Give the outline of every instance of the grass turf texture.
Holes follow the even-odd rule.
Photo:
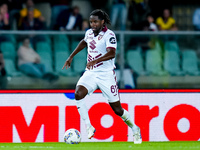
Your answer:
[[[144,142],[141,144],[135,144],[132,142],[92,142],[86,143],[88,142],[83,142],[79,144],[68,144],[60,142],[61,143],[0,143],[0,150],[52,150],[101,150],[200,150],[200,141],[189,141],[187,142]]]

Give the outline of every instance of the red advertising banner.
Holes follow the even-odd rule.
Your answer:
[[[1,91],[0,98],[0,142],[63,142],[63,136],[65,131],[70,128],[76,128],[81,132],[82,138],[82,142],[107,141],[133,141],[132,132],[120,118],[114,114],[107,101],[103,96],[101,92],[97,91],[89,97],[88,95],[85,99],[92,125],[97,129],[96,134],[92,140],[87,139],[87,135],[85,125],[79,116],[74,98],[73,90],[8,90],[4,91]],[[120,95],[122,106],[125,109],[129,111],[136,124],[140,126],[142,135],[144,141],[200,141],[200,90],[120,90]]]

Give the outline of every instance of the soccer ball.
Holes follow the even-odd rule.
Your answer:
[[[64,142],[68,144],[79,144],[81,141],[81,135],[79,131],[75,129],[71,128],[73,129],[69,129],[65,132],[64,137]]]

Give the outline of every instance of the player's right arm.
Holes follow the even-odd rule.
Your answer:
[[[84,39],[80,41],[78,45],[68,58],[65,62],[65,63],[62,69],[64,69],[66,66],[66,70],[68,68],[70,68],[73,57],[87,46],[87,44]]]

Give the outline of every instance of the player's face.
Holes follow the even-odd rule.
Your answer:
[[[90,25],[94,33],[98,34],[102,29],[103,27],[104,20],[100,20],[98,17],[98,16],[91,15],[89,21],[90,21]]]

